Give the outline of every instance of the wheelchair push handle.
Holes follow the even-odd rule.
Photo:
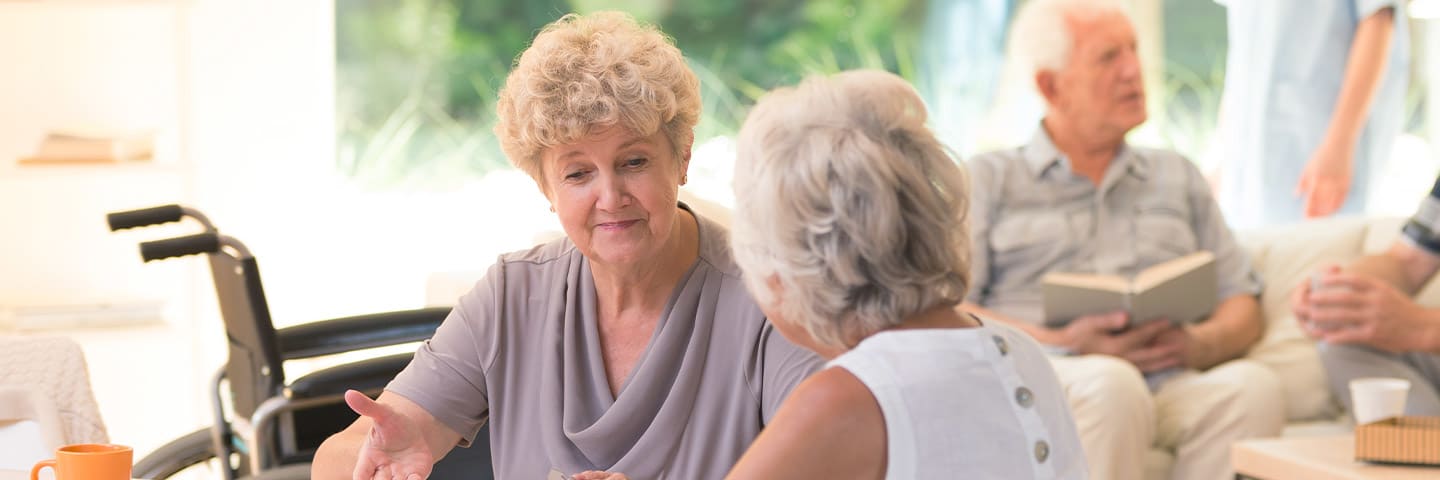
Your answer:
[[[146,262],[190,255],[214,253],[219,250],[221,241],[218,234],[211,232],[168,239],[141,243],[140,247],[142,259]]]
[[[177,204],[159,206],[118,212],[107,214],[107,221],[111,231],[142,227],[180,221],[184,215],[183,208]]]

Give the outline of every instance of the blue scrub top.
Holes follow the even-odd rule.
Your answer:
[[[1229,48],[1222,106],[1223,118],[1217,135],[1223,164],[1221,206],[1232,227],[1244,228],[1303,220],[1303,199],[1293,191],[1307,162],[1324,137],[1343,82],[1351,44],[1359,22],[1384,8],[1394,7],[1396,21],[1387,70],[1372,105],[1367,123],[1356,145],[1351,189],[1339,214],[1363,214],[1372,171],[1383,167],[1403,120],[1404,96],[1410,60],[1409,33],[1402,2],[1395,0],[1216,0],[1228,7]]]

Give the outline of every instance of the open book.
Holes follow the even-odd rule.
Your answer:
[[[1064,273],[1050,273],[1041,278],[1046,326],[1059,327],[1080,316],[1121,311],[1129,313],[1130,326],[1154,320],[1165,319],[1177,324],[1204,319],[1217,304],[1217,277],[1213,253],[1201,251],[1152,266],[1143,270],[1132,279],[1111,275]]]

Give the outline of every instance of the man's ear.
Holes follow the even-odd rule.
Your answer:
[[[1036,72],[1034,79],[1036,90],[1046,102],[1050,106],[1058,105],[1059,101],[1059,93],[1057,87],[1057,76],[1055,72],[1050,70],[1041,70]]]

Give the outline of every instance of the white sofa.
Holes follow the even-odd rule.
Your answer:
[[[1302,333],[1289,310],[1288,297],[1294,287],[1311,273],[1328,264],[1346,262],[1362,255],[1381,252],[1395,240],[1403,223],[1403,218],[1342,217],[1267,228],[1236,233],[1264,283],[1262,306],[1267,328],[1264,339],[1246,356],[1274,368],[1282,382],[1288,420],[1283,436],[1299,436],[1344,432],[1351,429],[1348,418],[1328,389],[1327,378],[1319,359],[1315,344]],[[1146,457],[1147,478],[1166,479],[1174,457],[1168,452],[1153,449]],[[1440,282],[1431,282],[1419,295],[1420,303],[1440,306]]]

